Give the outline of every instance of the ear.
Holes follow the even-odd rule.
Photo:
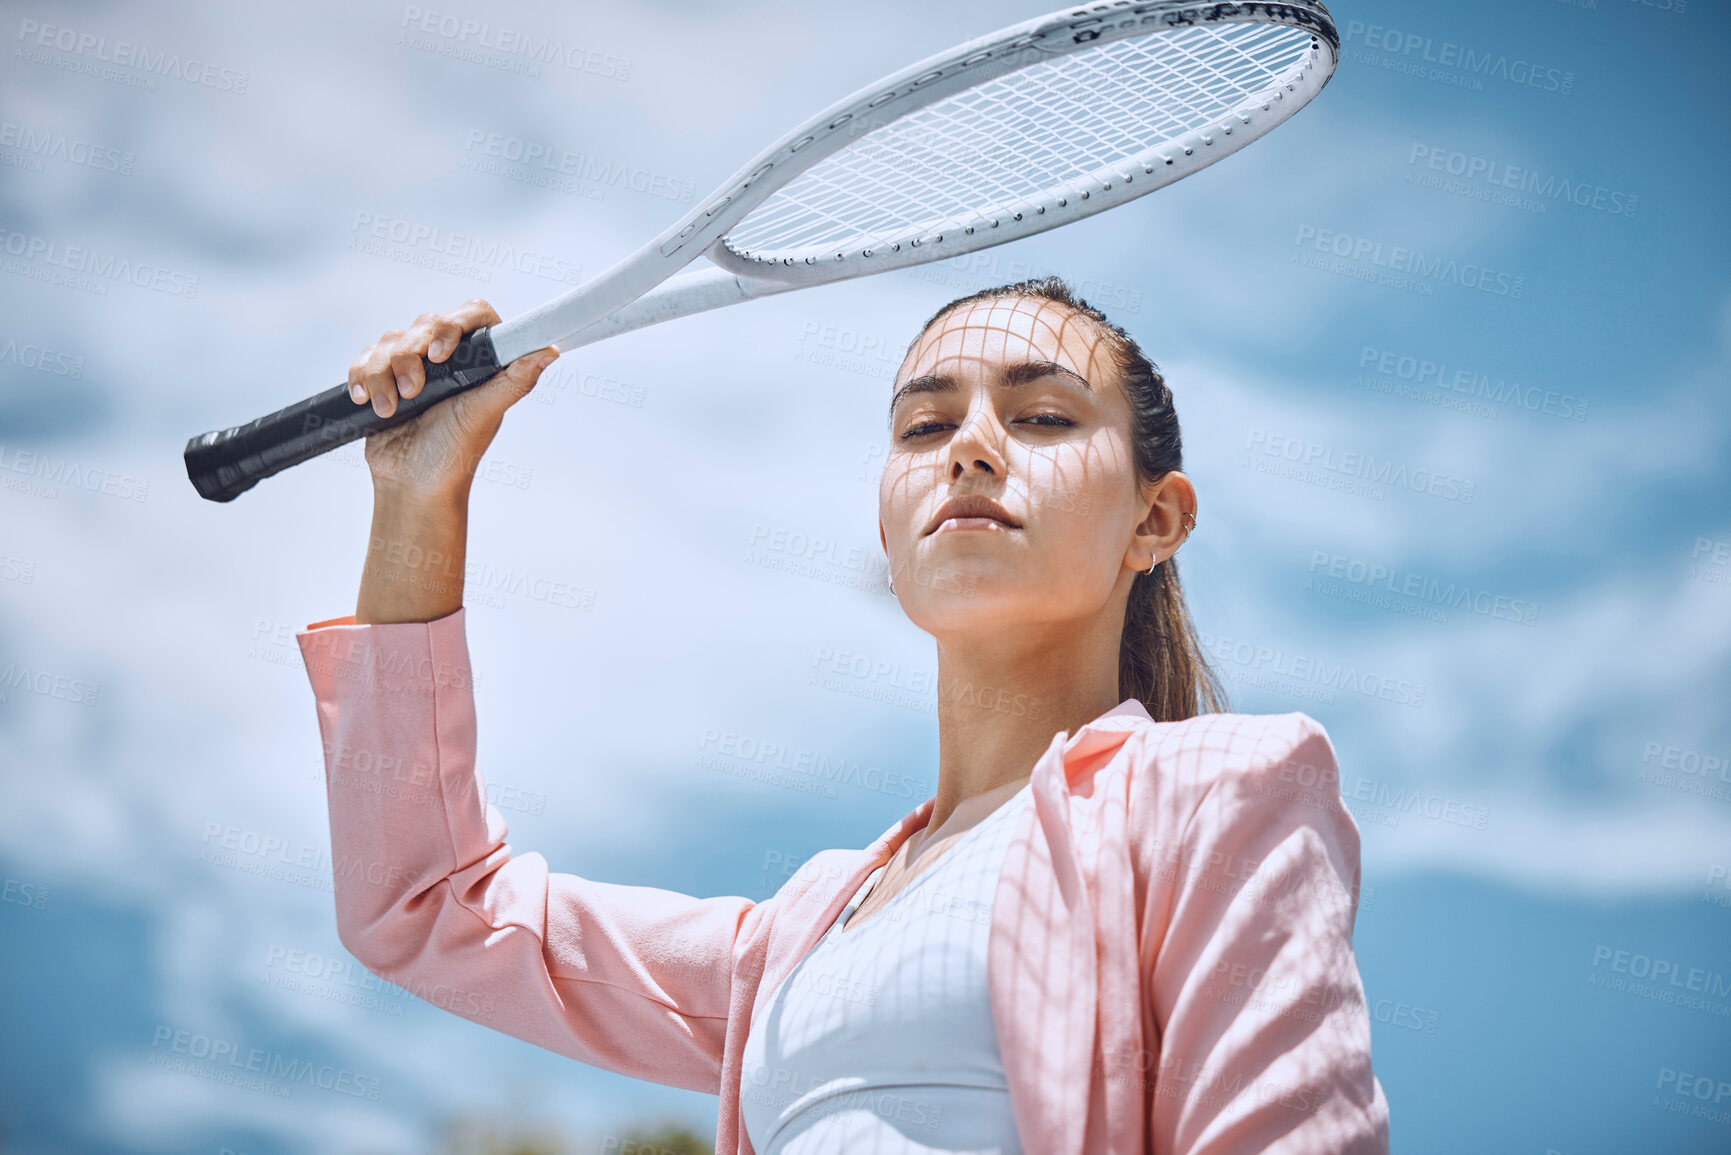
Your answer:
[[[887,557],[888,555],[887,542],[887,538],[882,521],[880,516],[878,522],[880,533],[880,541]]]
[[[1194,486],[1182,472],[1175,470],[1142,487],[1142,497],[1146,505],[1146,513],[1138,525],[1125,557],[1125,565],[1144,571],[1150,569],[1153,563],[1166,561],[1181,547],[1190,534],[1185,524],[1193,525],[1197,502]]]

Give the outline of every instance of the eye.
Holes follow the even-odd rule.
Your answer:
[[[1077,422],[1057,414],[1043,413],[1020,419],[1015,423],[1028,423],[1041,425],[1050,428],[1074,427]],[[941,421],[926,421],[915,424],[899,436],[898,441],[927,435],[949,424]]]

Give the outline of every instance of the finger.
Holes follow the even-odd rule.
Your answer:
[[[466,330],[456,321],[447,316],[435,316],[428,317],[426,328],[428,342],[426,353],[428,360],[436,363],[445,361],[455,349]]]
[[[440,314],[426,312],[419,315],[406,331],[401,334],[396,346],[398,350],[412,352],[420,356],[425,356],[433,336],[433,328],[441,319]]]
[[[491,304],[477,297],[444,314],[433,317],[429,326],[432,337],[427,354],[430,361],[441,362],[450,356],[463,335],[485,325],[498,324],[500,319]]]
[[[473,298],[444,314],[446,318],[455,322],[466,332],[482,326],[498,324],[501,319],[490,303],[481,298]]]
[[[349,366],[347,374],[347,383],[352,401],[357,404],[367,403],[368,398],[363,381],[366,365],[376,346],[369,346],[369,348]]]
[[[361,383],[378,417],[389,417],[395,412],[397,401],[395,378],[390,359],[394,346],[394,341],[387,341],[374,348],[367,359],[362,375]]]
[[[397,351],[434,361],[443,361],[449,353],[442,350],[435,357],[434,348],[439,337],[449,333],[449,323],[439,314],[429,312],[419,315],[397,344]]]
[[[410,399],[418,395],[425,383],[425,372],[421,356],[412,349],[399,348],[389,355],[389,361],[397,393],[404,400]]]

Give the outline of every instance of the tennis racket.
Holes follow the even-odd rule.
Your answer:
[[[565,351],[623,332],[762,296],[949,258],[1047,231],[1130,201],[1191,174],[1244,147],[1298,111],[1328,82],[1339,60],[1339,38],[1331,16],[1321,2],[1196,4],[1173,0],[1117,1],[1069,9],[1009,27],[928,58],[851,95],[784,135],[652,242],[576,289],[501,323],[470,332],[444,363],[427,363],[424,389],[383,419],[337,386],[246,424],[195,436],[183,453],[191,483],[205,499],[228,502],[266,477],[371,433],[400,424],[458,392],[481,384],[519,356],[553,343]],[[702,254],[710,266],[675,276]]]

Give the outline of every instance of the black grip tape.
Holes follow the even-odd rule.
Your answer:
[[[344,383],[243,425],[198,435],[189,440],[183,453],[189,479],[203,498],[227,503],[264,478],[367,435],[407,422],[430,406],[488,380],[500,371],[488,329],[483,327],[466,334],[446,361],[435,363],[422,359],[427,381],[419,394],[410,400],[399,399],[394,414],[381,419],[369,404],[355,404]]]

